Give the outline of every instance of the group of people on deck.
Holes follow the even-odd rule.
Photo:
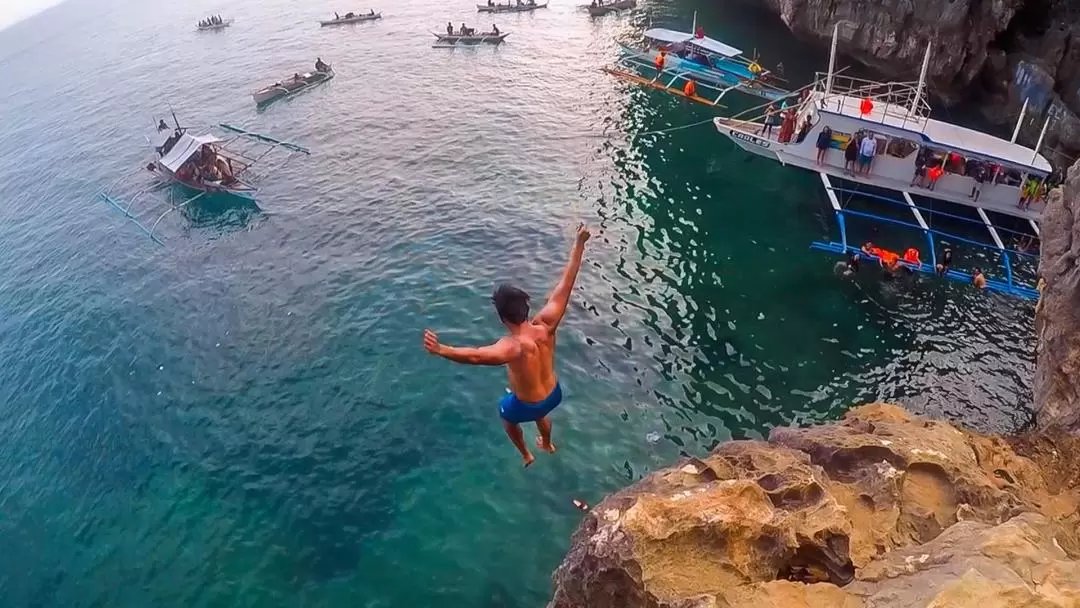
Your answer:
[[[346,13],[344,17],[340,16],[336,11],[335,14],[335,20],[350,19],[360,16],[359,14],[352,12]],[[375,12],[372,8],[367,15],[370,16],[374,16]]]
[[[228,161],[217,154],[211,146],[204,145],[180,167],[176,174],[180,180],[191,183],[219,183],[223,185],[230,185],[236,181]]]
[[[201,27],[208,27],[222,24],[224,19],[219,15],[214,15],[200,21],[198,25]]]

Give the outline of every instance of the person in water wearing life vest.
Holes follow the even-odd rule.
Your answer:
[[[424,347],[430,353],[463,364],[507,367],[509,390],[498,406],[506,434],[522,456],[526,468],[533,463],[534,457],[526,445],[520,424],[533,421],[538,428],[537,447],[552,454],[556,449],[551,440],[552,424],[548,416],[562,401],[562,392],[555,370],[554,359],[557,329],[565,314],[581,264],[585,245],[592,234],[583,224],[578,227],[567,265],[547,302],[535,317],[529,318],[529,295],[520,289],[507,285],[498,286],[492,298],[499,318],[509,333],[491,345],[477,348],[451,347],[440,343],[436,334],[428,328],[424,333]]]
[[[985,276],[980,268],[976,267],[974,273],[972,277],[972,283],[976,288],[981,289],[986,289],[987,283]]]
[[[922,265],[918,249],[911,247],[906,250],[903,256],[904,268],[910,274],[921,269]]]

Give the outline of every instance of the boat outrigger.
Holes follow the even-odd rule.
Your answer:
[[[528,0],[524,2],[520,0],[516,0],[516,3],[501,4],[495,3],[493,0],[489,0],[487,4],[476,4],[477,12],[500,13],[529,12],[542,8],[548,7],[548,2],[538,3],[534,0]]]
[[[251,201],[256,199],[257,189],[247,178],[253,166],[275,150],[282,149],[291,154],[310,155],[308,148],[223,123],[218,125],[222,137],[209,132],[195,135],[180,124],[173,115],[174,128],[161,121],[158,126],[159,139],[165,137],[154,149],[157,157],[143,168],[122,178],[99,193],[100,197],[142,228],[156,243],[163,244],[156,234],[157,227],[166,216],[208,196],[222,196]],[[154,199],[146,209],[133,213],[135,207],[150,197]],[[149,186],[135,179],[149,174],[154,178]],[[142,220],[163,209],[149,227]]]
[[[604,70],[622,79],[640,83],[644,74],[651,76],[651,83],[662,89],[683,88],[688,81],[694,81],[696,86],[703,85],[718,92],[713,101],[714,105],[731,90],[774,101],[782,100],[792,94],[780,86],[782,78],[762,67],[758,59],[745,57],[741,50],[704,35],[703,28],[695,27],[694,34],[663,28],[653,28],[644,32],[644,44],[641,49],[622,44],[623,56],[617,63],[618,68]]]
[[[918,82],[875,82],[836,74],[836,30],[828,70],[803,91],[798,101],[781,114],[774,108],[766,114],[783,120],[714,118],[716,130],[747,152],[819,174],[839,227],[839,241],[813,242],[811,248],[837,254],[860,254],[850,241],[845,217],[857,217],[919,230],[926,236],[931,263],[907,264],[909,269],[971,283],[975,274],[938,266],[935,238],[992,249],[999,253],[1005,277],[985,280],[988,289],[1029,299],[1037,298],[1037,290],[1017,278],[1011,258],[1031,254],[1007,245],[1000,232],[1014,233],[1018,240],[1032,242],[1038,238],[1047,180],[1054,168],[1039,152],[1047,126],[1033,150],[1016,143],[1020,121],[1010,141],[933,118],[926,94],[926,79],[932,48],[927,48]],[[913,217],[915,223],[855,209],[840,200],[849,194],[899,206]],[[967,222],[989,232],[990,244],[931,227],[936,218],[944,218],[938,226]],[[960,206],[955,213],[943,211],[934,201]],[[852,185],[833,187],[833,178]],[[867,189],[883,190],[893,195],[878,195]],[[992,221],[999,215],[999,226]]]
[[[623,0],[609,1],[605,3],[601,0],[595,0],[590,4],[585,7],[592,16],[601,16],[615,12],[619,12],[636,8],[636,0]]]
[[[356,13],[350,12],[343,15],[335,15],[335,19],[319,21],[321,26],[329,26],[346,24],[364,22],[377,20],[382,18],[382,12],[376,12],[372,9],[369,13]]]
[[[331,66],[318,62],[316,71],[300,74],[298,73],[254,92],[252,96],[256,104],[261,106],[269,103],[301,92],[323,83],[333,78],[335,74]]]

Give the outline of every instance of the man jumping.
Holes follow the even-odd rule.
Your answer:
[[[533,463],[534,457],[527,447],[520,424],[535,421],[539,434],[536,441],[539,448],[553,454],[556,449],[551,440],[552,425],[547,415],[561,403],[562,392],[554,370],[554,356],[557,329],[563,317],[582,262],[583,248],[591,233],[584,225],[579,225],[569,260],[551,296],[535,318],[529,320],[529,295],[523,290],[507,285],[497,287],[492,299],[500,319],[510,333],[491,345],[477,348],[451,347],[440,343],[436,334],[428,328],[424,333],[424,346],[428,352],[459,363],[492,366],[507,365],[509,391],[500,401],[499,410],[506,433],[523,458],[525,468]]]

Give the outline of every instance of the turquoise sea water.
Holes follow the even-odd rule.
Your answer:
[[[167,3],[74,0],[0,32],[0,253],[0,606],[541,606],[579,515],[570,499],[592,501],[685,453],[701,454],[722,439],[764,436],[773,425],[835,418],[851,403],[884,398],[987,430],[1012,429],[1028,420],[1032,366],[1031,305],[934,281],[883,286],[871,273],[850,284],[833,276],[833,259],[809,252],[806,244],[833,229],[818,179],[744,156],[707,126],[653,133],[709,119],[712,111],[622,85],[597,70],[613,59],[615,38],[631,38],[648,23],[687,26],[695,8],[711,34],[749,50],[756,45],[797,79],[824,65],[824,54],[793,41],[773,17],[736,4],[649,2],[635,14],[594,20],[565,0],[534,14],[494,18],[511,36],[502,48],[431,49],[431,34],[447,22],[487,25],[468,2],[409,0],[375,6],[386,18],[374,24],[319,29],[316,20],[348,7],[286,0]],[[421,350],[421,330],[430,325],[449,343],[484,343],[500,333],[487,298],[496,281],[515,281],[541,298],[564,262],[575,223],[597,227],[560,341],[558,367],[567,398],[554,417],[558,452],[523,472],[495,412],[505,381],[500,370],[454,366]],[[261,176],[259,208],[212,203],[165,220],[161,248],[94,196],[99,189],[148,161],[144,137],[171,105],[187,125],[229,122],[308,145],[314,153]],[[317,89],[257,113],[249,92],[312,63],[317,55],[334,65],[338,77]],[[194,32],[194,21],[212,12],[237,19],[218,34]]]

